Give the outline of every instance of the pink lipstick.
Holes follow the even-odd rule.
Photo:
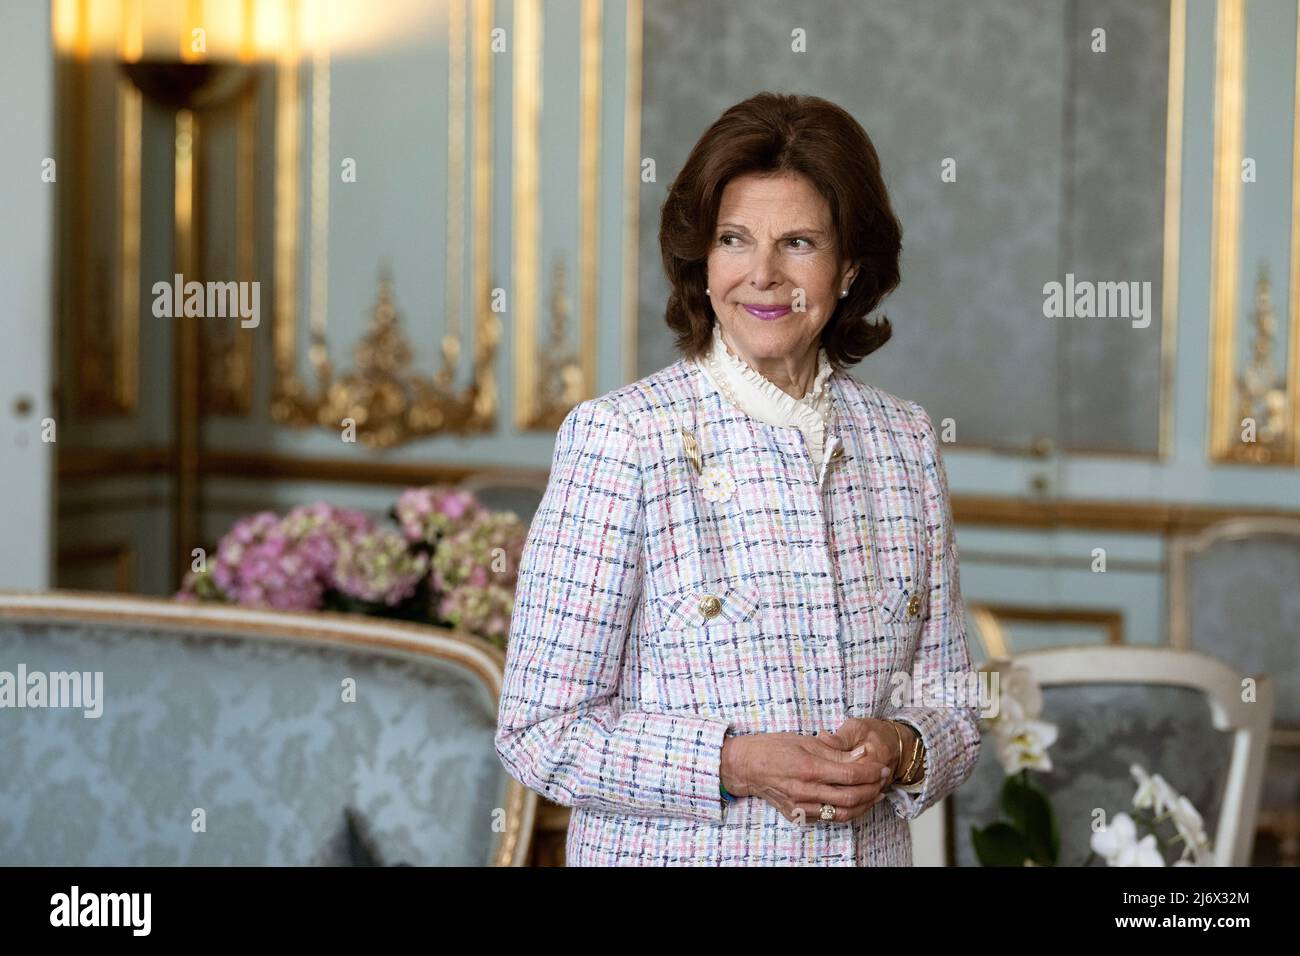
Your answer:
[[[743,306],[746,311],[758,318],[769,321],[777,319],[791,312],[790,306],[778,307],[762,307],[746,305]]]

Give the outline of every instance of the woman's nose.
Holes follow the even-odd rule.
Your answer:
[[[756,289],[767,289],[780,284],[781,278],[776,248],[766,249],[756,249],[751,265],[749,279],[750,285]]]

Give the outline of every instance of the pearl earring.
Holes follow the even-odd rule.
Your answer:
[[[840,296],[842,298],[846,297],[848,294],[848,290],[846,289],[841,291]]]
[[[706,295],[710,295],[711,294],[711,290],[710,289],[706,287],[705,291]]]

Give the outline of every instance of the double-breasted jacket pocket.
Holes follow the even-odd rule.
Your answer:
[[[872,673],[877,708],[887,702],[895,708],[912,705],[909,688],[913,679],[914,662],[925,621],[929,617],[928,590],[924,582],[913,582],[910,588],[889,584],[870,593],[871,617],[875,640],[883,643],[884,654],[867,652],[864,662],[871,661],[875,669],[887,661],[887,673]]]
[[[881,623],[887,625],[899,625],[909,630],[919,627],[928,615],[927,593],[918,586],[908,587],[887,585],[872,592],[872,603],[881,613]]]
[[[650,703],[663,712],[695,714],[731,720],[742,728],[746,713],[754,715],[769,697],[780,694],[781,677],[775,671],[776,642],[763,628],[761,591],[757,583],[735,582],[709,585],[649,599],[653,610],[645,642],[647,670],[642,689],[643,702]]]
[[[680,594],[656,598],[661,623],[666,630],[712,628],[715,633],[730,625],[741,625],[754,621],[761,600],[757,584],[738,583],[727,586],[692,589]]]

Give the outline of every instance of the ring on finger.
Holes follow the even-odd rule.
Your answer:
[[[836,808],[832,805],[823,803],[820,808],[820,819],[823,821],[830,821],[834,820],[836,812]]]

